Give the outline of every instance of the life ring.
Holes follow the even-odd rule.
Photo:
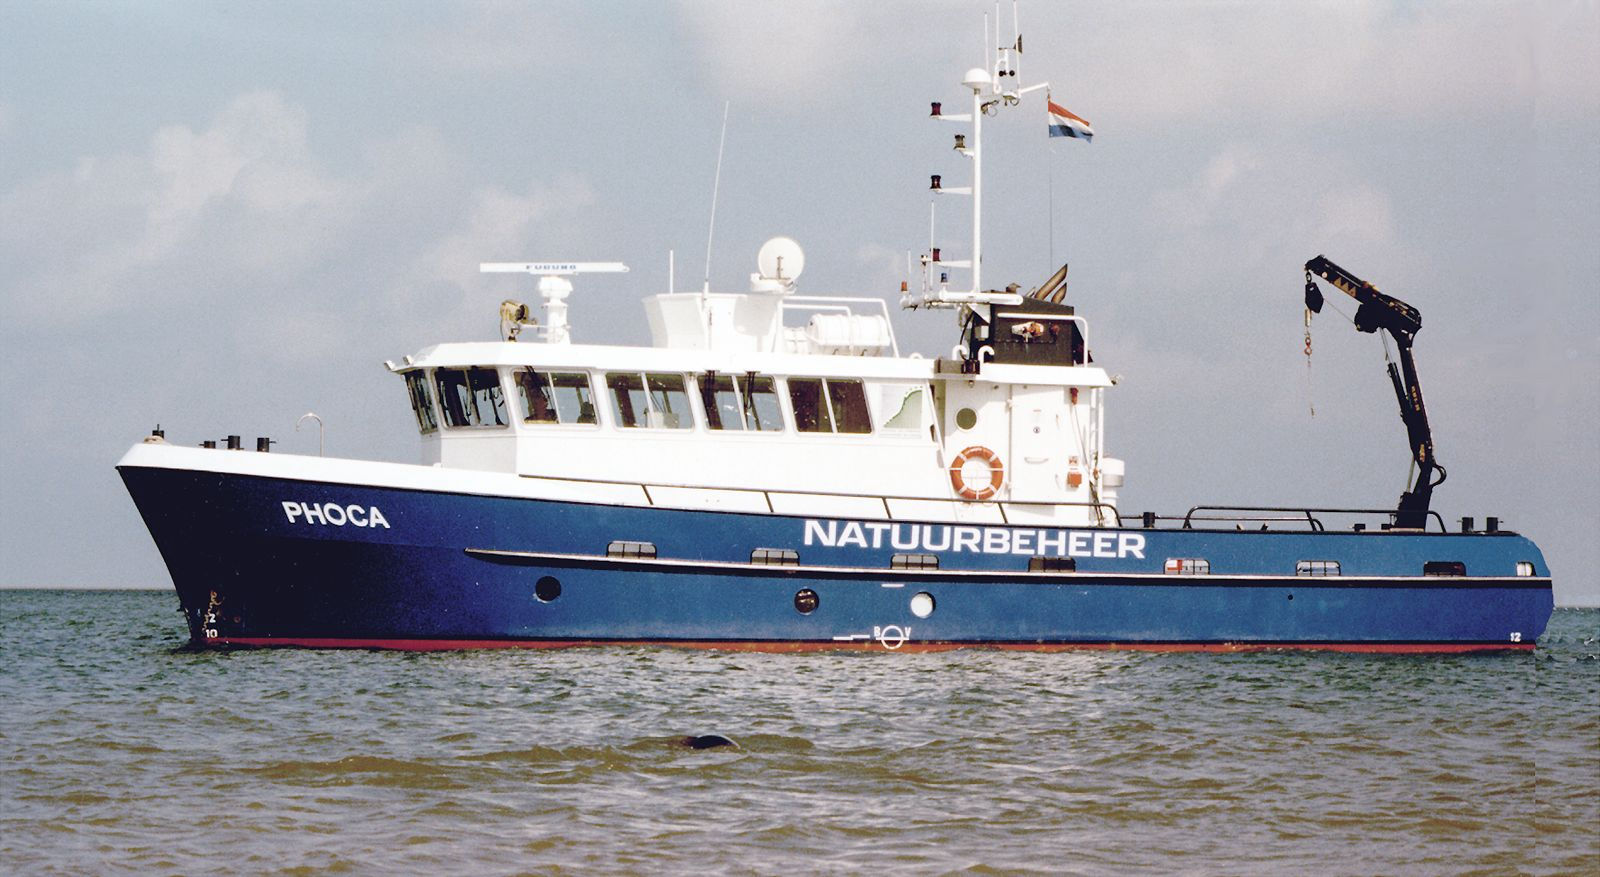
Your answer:
[[[982,446],[972,446],[961,451],[954,459],[949,468],[952,485],[961,498],[969,500],[986,500],[995,495],[1004,482],[1004,467],[998,456],[994,451]],[[978,488],[968,485],[964,476],[964,469],[967,463],[974,460],[981,460],[988,465],[990,472],[989,483]]]

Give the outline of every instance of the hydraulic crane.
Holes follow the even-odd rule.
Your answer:
[[[1427,418],[1412,352],[1414,337],[1421,327],[1420,313],[1416,308],[1381,292],[1373,285],[1356,277],[1320,254],[1306,263],[1305,305],[1312,313],[1320,312],[1324,300],[1315,278],[1320,278],[1357,300],[1359,304],[1353,323],[1359,332],[1373,333],[1381,329],[1393,337],[1398,349],[1399,365],[1388,362],[1388,372],[1393,384],[1417,469],[1415,481],[1401,494],[1393,525],[1400,529],[1425,529],[1432,490],[1446,479],[1446,470],[1435,461],[1431,431]]]

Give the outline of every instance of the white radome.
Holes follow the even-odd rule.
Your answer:
[[[778,236],[767,240],[758,251],[758,269],[762,278],[775,279],[792,282],[800,276],[804,269],[805,261],[803,250],[794,239],[784,236]]]

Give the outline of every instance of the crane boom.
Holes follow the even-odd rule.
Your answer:
[[[1355,276],[1320,254],[1306,263],[1306,307],[1314,313],[1320,312],[1324,298],[1314,279],[1320,278],[1359,302],[1353,323],[1359,332],[1374,333],[1382,329],[1396,341],[1400,364],[1388,363],[1388,372],[1393,385],[1417,470],[1416,481],[1401,495],[1395,518],[1395,527],[1405,529],[1425,529],[1433,489],[1445,480],[1447,471],[1435,460],[1433,442],[1412,352],[1414,337],[1421,327],[1421,313],[1409,304],[1379,291],[1374,285]]]

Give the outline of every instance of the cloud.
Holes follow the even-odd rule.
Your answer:
[[[9,320],[41,328],[79,325],[138,308],[148,312],[199,304],[249,309],[253,329],[270,334],[273,322],[289,327],[279,335],[329,347],[338,339],[325,331],[304,331],[296,321],[325,318],[341,308],[341,299],[365,289],[380,290],[366,304],[414,304],[428,299],[425,287],[449,284],[459,293],[475,280],[477,261],[494,258],[521,258],[552,214],[591,203],[594,195],[581,175],[531,182],[520,192],[490,185],[469,189],[457,180],[459,160],[435,132],[417,128],[365,148],[365,160],[345,175],[331,172],[309,151],[307,112],[275,92],[255,92],[234,97],[204,127],[160,126],[142,151],[78,158],[71,169],[49,173],[0,196],[0,260],[10,267],[3,307]]]
[[[903,248],[898,249],[878,242],[867,242],[858,246],[855,253],[855,263],[865,272],[860,285],[869,290],[897,289],[900,281],[908,281],[920,279],[920,267],[915,264],[908,265],[907,249]]]
[[[826,2],[782,4],[695,0],[677,6],[680,20],[699,66],[713,93],[734,99],[790,105],[817,105],[861,88],[883,84],[866,80],[867,70],[883,71],[885,52],[898,52],[908,58],[934,46],[948,50],[947,36],[925,28],[906,28],[906,18],[911,15],[946,16],[946,9],[830,0]],[[882,35],[893,32],[893,40]]]
[[[1116,120],[1117,126],[1102,124],[1104,134],[1122,128],[1169,125],[1176,120],[1258,119],[1263,112],[1309,119],[1357,122],[1366,114],[1482,118],[1486,125],[1511,125],[1538,106],[1550,116],[1592,111],[1600,101],[1600,66],[1592,49],[1599,34],[1594,4],[1533,4],[1472,3],[1404,5],[1382,0],[1322,4],[1171,4],[1143,2],[1088,7],[1048,23],[1055,33],[1072,33],[1078,50],[1068,55],[1060,37],[1036,38],[1035,46],[1049,45],[1059,54],[1045,61],[1058,84],[1085,98],[1076,104],[1092,118]],[[1130,31],[1142,34],[1136,42],[1117,37]]]
[[[504,0],[483,0],[455,5],[442,21],[428,20],[401,40],[403,51],[430,68],[456,70],[476,74],[499,72],[520,72],[553,67],[574,68],[586,58],[586,42],[593,37],[570,23],[581,14],[582,6],[566,6],[563,12]]]
[[[1337,242],[1344,247],[1367,252],[1393,246],[1396,240],[1396,231],[1390,197],[1368,183],[1353,183],[1347,186],[1328,187],[1318,196],[1314,204],[1312,215],[1316,223],[1316,230],[1311,233],[1314,239]]]
[[[180,297],[195,273],[235,255],[256,269],[293,268],[284,255],[316,250],[330,217],[345,213],[360,196],[359,187],[333,178],[319,168],[306,149],[306,114],[269,91],[235,97],[203,131],[177,124],[158,128],[143,153],[80,157],[71,171],[47,174],[0,196],[0,253],[13,268],[11,303],[22,316],[47,322],[68,321],[87,312],[97,316]]]
[[[139,261],[150,261],[168,254],[173,247],[194,236],[196,224],[210,207],[227,200],[249,214],[280,214],[327,207],[350,194],[315,168],[306,151],[306,120],[304,110],[287,105],[281,96],[270,91],[243,95],[230,103],[206,131],[197,133],[183,124],[161,128],[153,137],[148,156],[152,177],[139,183],[148,186],[151,200],[142,237],[130,254]]]
[[[1249,143],[1226,143],[1200,162],[1183,182],[1152,192],[1147,209],[1134,216],[1130,236],[1141,259],[1139,270],[1118,278],[1120,294],[1109,297],[1099,315],[1114,322],[1129,337],[1143,337],[1152,349],[1174,354],[1192,344],[1195,337],[1250,338],[1279,332],[1294,313],[1294,281],[1304,260],[1321,251],[1374,269],[1406,264],[1417,271],[1427,259],[1411,252],[1397,228],[1393,197],[1380,181],[1368,178],[1357,167],[1309,148],[1279,143],[1265,149]],[[1248,357],[1248,346],[1233,345],[1208,351],[1209,357]],[[1134,307],[1127,302],[1148,301],[1153,287],[1160,307]],[[1170,331],[1174,324],[1187,327],[1181,334]]]
[[[584,178],[566,174],[548,185],[534,182],[524,194],[511,193],[497,187],[480,188],[473,195],[470,209],[463,225],[443,238],[418,260],[414,276],[449,282],[458,282],[473,275],[481,261],[516,261],[523,258],[533,244],[535,224],[553,211],[582,207],[594,201],[594,194]]]

